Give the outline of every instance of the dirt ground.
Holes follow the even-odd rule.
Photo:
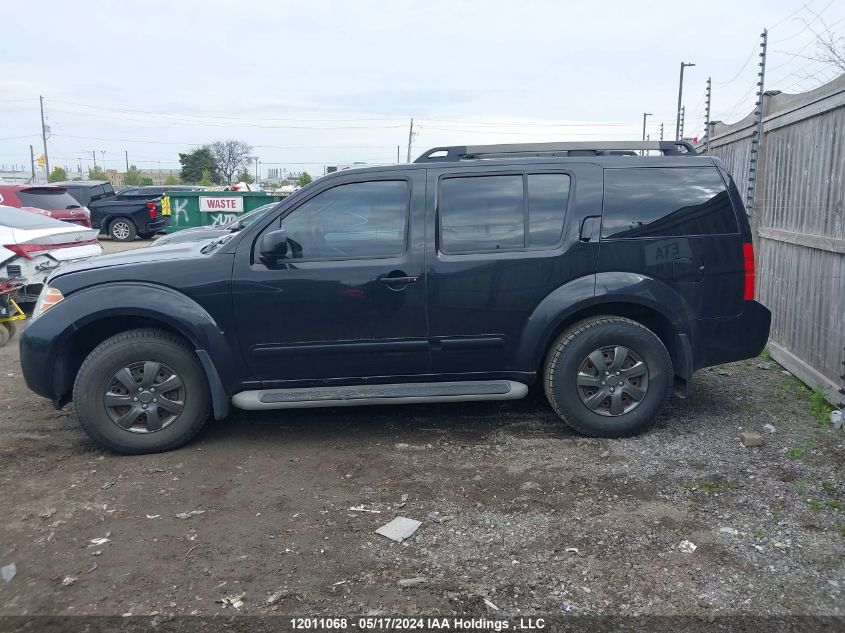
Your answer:
[[[0,615],[70,614],[445,614],[472,612],[501,616],[540,614],[845,616],[845,434],[817,421],[810,413],[809,392],[772,362],[756,359],[698,373],[694,397],[674,400],[650,433],[626,440],[588,440],[562,426],[538,393],[518,402],[362,408],[257,414],[236,411],[229,420],[211,423],[189,446],[166,454],[124,457],[101,449],[63,412],[28,391],[21,377],[15,338],[0,354],[0,565],[16,563],[16,577],[0,584]],[[396,515],[420,520],[420,530],[400,545],[373,532]],[[747,449],[738,437],[746,429],[763,434],[764,446]]]

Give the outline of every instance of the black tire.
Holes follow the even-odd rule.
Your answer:
[[[190,441],[202,428],[210,415],[210,394],[206,376],[192,349],[180,338],[170,333],[154,329],[136,329],[117,334],[97,346],[84,361],[77,375],[73,389],[74,414],[80,425],[93,439],[115,451],[134,454],[160,452],[174,449]],[[106,406],[106,391],[113,391],[117,374],[124,368],[141,364],[145,369],[150,361],[174,372],[180,380],[180,399],[181,409],[162,429],[130,431],[112,419],[114,411],[121,412],[121,408]],[[142,405],[138,403],[124,407],[127,416]],[[167,402],[165,394],[160,391],[158,397]],[[145,412],[138,420],[149,421]],[[162,415],[170,415],[169,411],[162,410]],[[152,397],[145,390],[143,396]]]
[[[14,321],[8,321],[3,323],[3,325],[8,331],[9,339],[13,338],[16,332],[16,325]]]
[[[550,348],[544,370],[544,383],[546,395],[552,407],[568,426],[584,435],[610,438],[627,437],[643,431],[652,425],[671,394],[674,373],[670,356],[659,337],[642,325],[626,318],[611,316],[598,316],[575,324],[556,339]],[[609,378],[603,375],[613,367],[613,359],[617,356],[642,368],[637,363],[645,363],[645,378],[626,378],[611,370]],[[596,370],[594,379],[591,373],[596,366],[590,359],[590,354],[606,350],[604,360],[608,365]],[[594,387],[579,385],[577,380],[585,381],[619,379],[620,383],[601,382]],[[638,402],[629,395],[637,390],[635,383],[644,388]],[[623,413],[611,412],[614,397],[618,398]]]
[[[112,220],[109,225],[109,235],[113,241],[128,242],[134,241],[137,235],[137,228],[135,224],[130,218],[123,217],[119,217]]]
[[[4,347],[9,341],[11,337],[10,331],[5,327],[5,323],[0,325],[0,348]]]

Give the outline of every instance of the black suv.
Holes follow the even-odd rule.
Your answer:
[[[193,438],[210,416],[225,418],[231,406],[251,410],[372,404],[514,399],[524,397],[530,385],[541,385],[555,411],[574,429],[592,436],[617,437],[640,432],[651,424],[674,389],[681,397],[690,393],[695,369],[756,356],[769,336],[770,312],[754,300],[754,261],[749,224],[736,186],[718,159],[698,155],[684,142],[614,142],[452,147],[431,149],[412,164],[341,171],[313,181],[243,230],[214,240],[113,254],[61,268],[50,279],[20,340],[23,373],[30,388],[61,406],[73,399],[76,418],[90,435],[113,450],[135,453],[170,450]]]

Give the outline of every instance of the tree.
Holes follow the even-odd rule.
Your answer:
[[[153,181],[151,177],[145,176],[140,176],[138,183],[139,186],[149,186],[153,185]]]
[[[213,184],[210,170],[203,170],[201,177],[196,183],[202,186],[209,186]]]
[[[96,166],[88,169],[88,180],[97,180],[108,181],[108,177],[106,173],[98,166]]]
[[[179,153],[179,160],[182,166],[181,173],[182,182],[204,184],[200,182],[208,173],[207,186],[219,180],[219,176],[214,159],[208,146],[203,146],[189,153]]]
[[[237,178],[237,182],[243,182],[248,184],[252,184],[255,180],[249,170],[244,168],[238,173]]]
[[[313,178],[307,171],[303,171],[299,178],[299,185],[304,186],[312,182]]]
[[[180,184],[180,178],[172,173],[168,175],[163,184],[167,186],[176,185]]]
[[[59,166],[55,166],[51,174],[49,175],[48,182],[62,182],[68,180],[66,170]]]
[[[142,175],[138,169],[135,165],[131,165],[125,175],[124,180],[124,184],[128,186],[139,186]]]
[[[217,141],[211,144],[208,148],[213,158],[217,172],[223,177],[226,184],[231,184],[233,177],[239,170],[247,168],[253,148],[245,142],[230,139],[225,141]]]

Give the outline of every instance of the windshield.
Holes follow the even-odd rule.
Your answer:
[[[79,208],[80,204],[64,189],[40,188],[32,188],[28,189],[20,190],[17,194],[22,206],[38,208],[44,210],[59,210],[73,208]]]

